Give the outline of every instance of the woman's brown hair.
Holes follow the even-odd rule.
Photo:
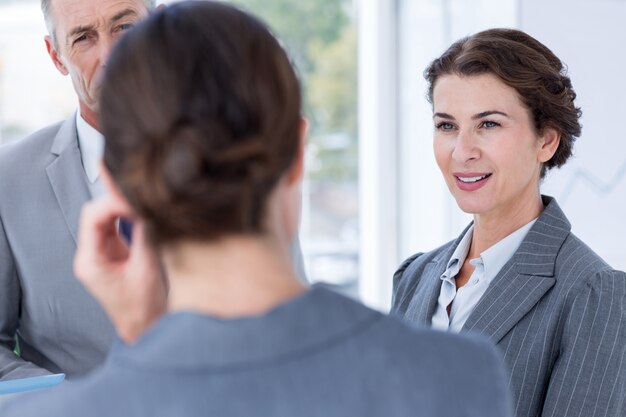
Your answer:
[[[428,83],[428,99],[432,104],[434,88],[439,77],[450,74],[465,76],[492,74],[498,77],[502,82],[516,90],[521,100],[530,111],[536,131],[540,133],[546,128],[554,128],[560,135],[560,144],[553,157],[543,164],[541,174],[542,179],[550,168],[562,166],[572,155],[573,142],[581,135],[580,119],[582,112],[574,103],[576,96],[566,68],[559,58],[544,45],[526,33],[513,29],[490,29],[459,40],[453,44],[438,58],[433,61],[423,73]]]
[[[179,2],[157,12],[129,32],[116,47],[110,59],[103,84],[101,103],[101,122],[106,140],[104,162],[134,210],[145,222],[149,238],[158,245],[186,238],[201,240],[214,239],[226,234],[258,233],[262,231],[267,199],[277,182],[294,162],[299,146],[301,96],[297,78],[285,52],[263,23],[233,6],[219,2]]]

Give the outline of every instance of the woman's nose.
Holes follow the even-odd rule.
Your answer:
[[[470,131],[460,130],[455,143],[453,152],[452,157],[455,161],[460,162],[465,162],[473,159],[477,159],[480,155],[479,149],[477,145],[477,139],[474,134]]]

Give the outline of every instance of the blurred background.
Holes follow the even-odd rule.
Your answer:
[[[232,0],[265,20],[284,44],[299,72],[304,92],[304,113],[311,123],[308,148],[301,237],[307,272],[311,281],[325,281],[383,311],[389,307],[392,275],[398,264],[412,253],[430,250],[457,236],[471,218],[459,211],[441,179],[432,154],[432,132],[431,109],[425,99],[426,85],[421,73],[428,63],[458,38],[490,27],[517,27],[530,33],[551,48],[567,65],[583,111],[583,134],[575,146],[575,158],[560,170],[550,173],[543,186],[543,193],[556,196],[573,225],[573,231],[617,269],[626,269],[626,251],[620,241],[626,232],[626,142],[618,130],[626,87],[622,74],[626,59],[619,51],[626,40],[626,1],[618,0]],[[48,57],[43,40],[45,27],[38,0],[0,0],[0,143],[17,140],[42,127],[68,117],[78,105],[69,78],[59,75]]]

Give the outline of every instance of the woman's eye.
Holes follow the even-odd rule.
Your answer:
[[[492,121],[485,121],[481,123],[481,127],[490,128],[492,128],[500,126],[500,124],[496,122]]]
[[[450,130],[454,128],[454,125],[448,122],[441,122],[437,124],[436,125],[435,127],[440,130]]]

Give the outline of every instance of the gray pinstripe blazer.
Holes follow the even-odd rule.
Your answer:
[[[510,372],[509,385],[514,395],[516,417],[597,416],[626,417],[626,274],[612,269],[594,252],[570,232],[570,224],[554,199],[544,196],[544,210],[512,258],[505,265],[485,293],[463,327],[463,331],[480,333],[491,339],[502,351],[507,368]],[[440,277],[462,236],[429,253],[419,253],[406,260],[395,274],[392,312],[411,322],[430,326],[441,284]]]

